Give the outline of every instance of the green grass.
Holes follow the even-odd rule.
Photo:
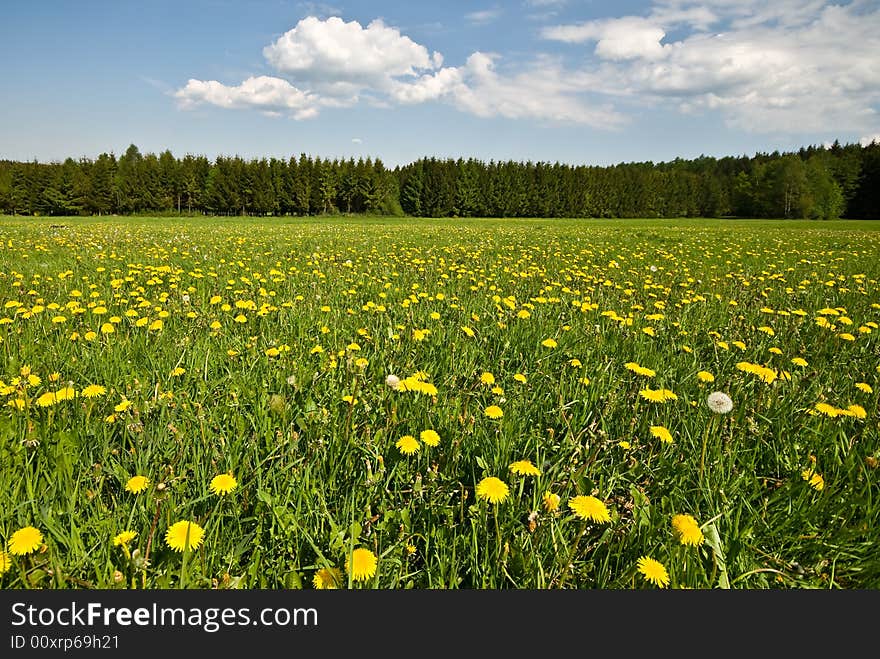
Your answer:
[[[373,218],[38,218],[0,217],[0,343],[4,404],[0,411],[0,541],[27,525],[41,530],[44,546],[32,554],[12,555],[3,588],[310,588],[317,569],[338,567],[348,588],[651,588],[635,567],[642,555],[664,563],[673,588],[875,588],[880,586],[878,396],[880,389],[880,223],[740,220],[524,220]],[[178,520],[193,520],[206,530],[201,546],[182,555],[167,546],[164,532]],[[379,556],[375,577],[356,583],[345,572],[346,557],[359,546]],[[609,508],[608,524],[580,520],[567,504],[576,495],[594,495]],[[38,398],[69,383],[78,393],[91,383],[106,387],[106,395],[39,406]],[[683,546],[671,533],[674,514],[691,514],[706,538],[699,547]],[[385,384],[387,374],[409,377],[422,370],[438,394],[394,390]],[[406,457],[394,446],[399,438],[435,429],[441,443]],[[476,498],[475,487],[487,475],[509,484],[509,496],[497,506]],[[239,487],[222,498],[208,490],[213,476],[233,472]],[[719,389],[735,401],[729,415],[713,415],[705,397]],[[770,384],[736,366],[743,361],[767,366],[777,376]],[[646,387],[671,389],[678,399],[656,404],[639,395]],[[540,476],[515,476],[508,465],[527,458],[540,468]],[[866,417],[817,413],[820,401],[840,410],[861,405]],[[147,490],[135,496],[123,487],[137,473],[151,478]],[[127,548],[113,545],[113,536],[128,529],[138,533]],[[822,475],[825,487],[817,491],[801,474],[809,468]],[[651,425],[669,428],[674,442],[665,444],[650,434]],[[655,370],[650,379],[625,368],[629,361]],[[558,511],[543,508],[544,492],[560,496]],[[504,409],[500,420],[483,415],[489,404]],[[479,381],[488,370],[502,392]],[[25,387],[24,366],[41,379]],[[702,369],[715,375],[712,384],[697,380]],[[126,411],[113,412],[124,397],[132,403]]]

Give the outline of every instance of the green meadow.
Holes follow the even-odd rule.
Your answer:
[[[0,587],[8,589],[323,588],[639,589],[644,588],[855,589],[880,588],[880,405],[880,222],[724,220],[522,220],[391,218],[29,218],[0,216]]]

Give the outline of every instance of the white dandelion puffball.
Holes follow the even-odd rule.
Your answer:
[[[722,392],[713,392],[707,396],[707,405],[714,413],[721,414],[725,414],[729,412],[733,409],[733,401],[728,395]]]
[[[393,374],[386,375],[385,384],[393,389],[398,389],[400,385],[400,381],[399,377]]]

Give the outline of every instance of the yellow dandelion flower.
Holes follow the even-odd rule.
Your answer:
[[[100,385],[91,384],[87,386],[82,390],[81,394],[87,398],[93,398],[104,395],[106,392],[106,388]]]
[[[797,366],[802,367],[806,367],[809,363],[804,359],[800,357],[796,357],[791,359],[791,363]]]
[[[340,589],[343,585],[341,569],[334,567],[318,569],[313,577],[312,584],[317,589]]]
[[[33,552],[37,550],[42,546],[43,540],[43,536],[40,530],[32,526],[26,526],[14,532],[8,542],[8,548],[10,553],[14,555],[25,555]]]
[[[843,411],[829,404],[822,402],[815,404],[814,409],[818,412],[828,417],[833,418],[839,416]]]
[[[542,473],[530,460],[521,460],[511,463],[509,466],[510,471],[517,475],[538,476]]]
[[[11,567],[12,562],[9,554],[4,551],[0,551],[0,576],[7,572]]]
[[[858,389],[865,393],[869,394],[873,393],[873,388],[868,384],[863,382],[859,382],[855,384]]]
[[[124,397],[121,402],[114,407],[114,411],[119,412],[123,412],[127,410],[131,405],[131,401]]]
[[[641,573],[645,580],[661,588],[666,588],[670,581],[668,573],[664,565],[651,557],[643,556],[638,559],[637,564],[638,571]]]
[[[669,430],[663,426],[651,426],[650,431],[651,435],[659,439],[665,443],[673,443],[673,438]]]
[[[440,441],[440,437],[438,433],[431,429],[421,431],[420,436],[421,441],[427,445],[427,446],[434,447],[438,445]]]
[[[351,557],[346,559],[345,568],[351,574],[353,581],[363,581],[371,578],[375,575],[377,568],[378,558],[371,550],[364,548],[357,548],[352,552]]]
[[[865,419],[867,415],[866,410],[862,406],[855,404],[848,406],[846,410],[840,411],[847,416],[851,416],[860,419]]]
[[[709,383],[714,382],[715,379],[713,374],[707,371],[700,371],[697,373],[697,377],[700,382],[704,382]]]
[[[475,334],[474,330],[467,326],[462,326],[461,329],[468,337],[473,337],[476,335]]]
[[[49,407],[55,405],[58,401],[58,400],[54,392],[47,392],[40,395],[36,400],[36,404],[40,407]]]
[[[150,483],[150,480],[146,477],[139,474],[128,479],[124,488],[131,493],[138,494],[146,489]]]
[[[187,370],[183,368],[178,366],[173,369],[169,374],[173,377],[177,377],[183,375],[186,371]]]
[[[704,540],[704,536],[699,526],[696,521],[691,515],[683,514],[677,514],[672,517],[672,526],[674,535],[682,545],[699,546]]]
[[[480,382],[486,385],[490,386],[495,383],[495,379],[494,375],[490,372],[483,372],[480,377]]]
[[[524,384],[528,381],[527,380],[526,376],[521,373],[516,373],[513,377],[514,380],[523,384]]]
[[[547,338],[541,342],[541,345],[548,348],[556,348],[558,344],[555,340],[551,338]]]
[[[548,512],[555,512],[559,507],[561,499],[559,495],[546,490],[542,497],[543,508]]]
[[[403,435],[395,444],[399,451],[405,455],[412,455],[420,450],[420,445],[417,439],[411,435]]]
[[[137,536],[137,532],[130,530],[126,530],[114,536],[113,541],[113,546],[126,546]]]
[[[223,496],[235,490],[238,484],[232,473],[225,473],[214,476],[210,482],[209,488],[211,492],[217,495]]]
[[[205,530],[194,521],[182,520],[175,523],[168,528],[165,535],[166,544],[174,551],[181,552],[188,550],[197,549],[203,541]]]
[[[607,506],[600,500],[593,496],[578,495],[569,500],[569,506],[579,519],[601,523],[610,522],[611,518]]]
[[[485,500],[493,504],[497,504],[505,500],[509,493],[509,487],[502,481],[496,477],[485,477],[476,485],[476,493],[477,497]]]
[[[824,478],[819,474],[810,469],[806,469],[801,473],[803,480],[808,482],[811,487],[818,491],[823,490],[825,485]]]
[[[631,447],[630,441],[622,440],[618,442],[618,446],[623,449],[628,451]]]
[[[497,419],[503,417],[503,411],[500,407],[495,405],[492,405],[485,408],[484,413],[486,416],[492,419]]]

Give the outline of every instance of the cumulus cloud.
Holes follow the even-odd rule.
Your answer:
[[[187,109],[206,103],[229,109],[255,108],[263,110],[271,116],[278,116],[281,110],[289,112],[294,118],[305,119],[317,115],[318,100],[312,95],[298,89],[285,80],[267,76],[250,77],[237,86],[228,86],[214,80],[208,81],[190,79],[186,85],[172,94],[178,99],[181,108]]]
[[[583,68],[594,76],[595,88],[610,96],[672,104],[685,112],[720,111],[731,125],[754,131],[786,131],[861,130],[875,126],[880,86],[880,7],[863,2],[835,6],[814,0],[743,1],[707,0],[698,3],[688,0],[656,2],[648,16],[632,16],[550,27],[542,31],[543,38],[574,44],[593,44],[593,60]],[[671,28],[686,33],[677,40],[663,41]]]
[[[880,133],[875,133],[873,134],[864,136],[859,139],[859,144],[864,147],[866,147],[874,143],[880,144]]]
[[[375,107],[386,107],[389,103],[416,104],[434,101],[447,103],[463,111],[482,117],[530,118],[579,123],[605,128],[620,125],[624,119],[606,103],[590,104],[583,97],[584,87],[573,83],[561,67],[538,58],[530,68],[512,74],[499,72],[495,64],[499,56],[475,52],[459,67],[443,66],[443,55],[430,51],[377,18],[365,27],[356,21],[346,22],[336,16],[325,20],[308,16],[263,49],[265,59],[281,77],[265,76],[252,77],[237,85],[192,79],[174,94],[183,110],[205,103],[231,109],[254,108],[274,117],[284,112],[296,119],[313,118],[324,107],[347,107],[364,101]]]

